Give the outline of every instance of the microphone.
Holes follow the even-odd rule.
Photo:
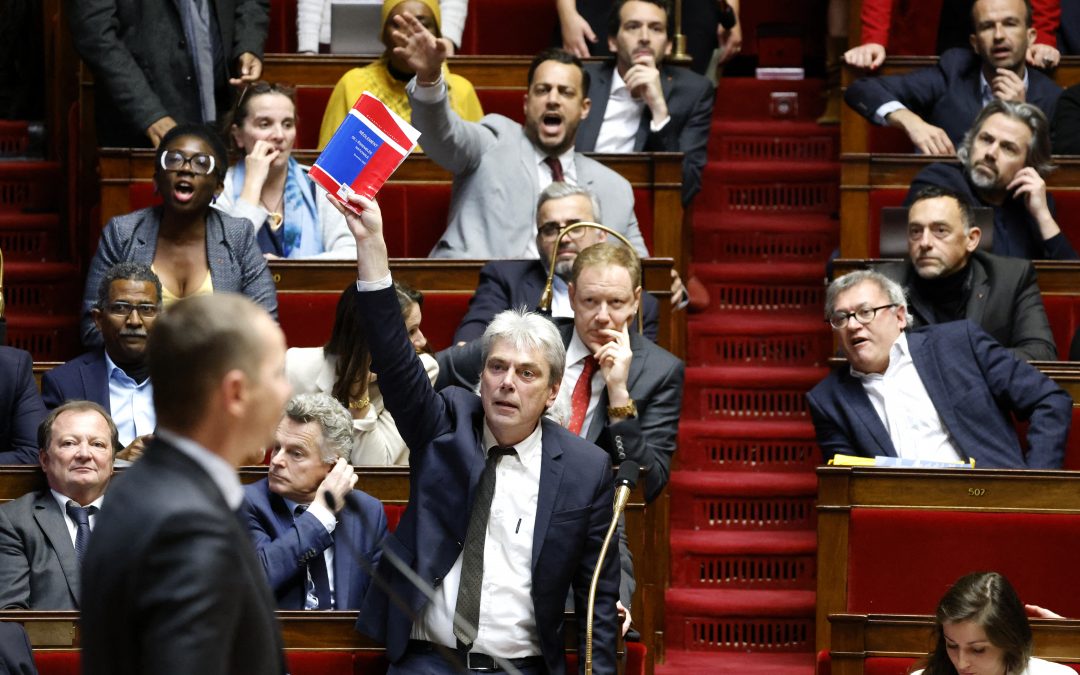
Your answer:
[[[592,675],[593,631],[595,597],[601,569],[609,546],[623,512],[629,499],[630,494],[636,485],[640,471],[640,467],[638,463],[632,460],[627,460],[621,463],[615,479],[616,487],[613,505],[613,516],[597,560],[589,590],[587,614],[586,635],[585,674]]]

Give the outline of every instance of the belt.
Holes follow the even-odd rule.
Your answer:
[[[527,657],[496,660],[493,656],[476,652],[464,652],[463,650],[433,643],[428,641],[409,639],[406,649],[406,653],[420,654],[433,652],[443,652],[448,651],[456,653],[465,661],[465,665],[468,670],[476,672],[502,672],[503,668],[498,662],[507,663],[516,668],[526,668],[544,665],[545,661],[542,655],[531,656]]]

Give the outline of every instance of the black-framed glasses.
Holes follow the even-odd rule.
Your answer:
[[[851,317],[855,317],[858,322],[864,325],[870,324],[876,316],[877,312],[883,309],[890,308],[898,306],[896,302],[876,307],[861,307],[852,312],[837,311],[824,320],[831,325],[833,329],[840,329],[845,327],[848,323]]]
[[[215,158],[211,155],[203,153],[198,153],[188,156],[176,150],[168,150],[160,155],[160,165],[163,170],[176,172],[182,170],[186,164],[194,174],[209,175],[214,171],[216,164]]]
[[[133,311],[137,311],[141,318],[152,318],[156,317],[160,310],[159,304],[145,303],[134,304],[122,301],[119,301],[108,304],[106,309],[110,315],[127,318]]]
[[[541,238],[546,239],[554,239],[565,227],[556,223],[548,223],[538,227],[538,232]],[[567,238],[576,239],[584,235],[587,229],[596,229],[592,228],[583,227],[571,231],[566,236]],[[575,221],[575,223],[567,223],[567,227],[581,221]]]

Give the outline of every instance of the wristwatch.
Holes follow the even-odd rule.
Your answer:
[[[637,418],[637,411],[635,403],[633,399],[630,399],[626,405],[615,407],[608,406],[607,413],[609,417],[622,418]]]

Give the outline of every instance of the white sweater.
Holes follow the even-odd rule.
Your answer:
[[[331,34],[331,0],[297,0],[297,11],[298,53],[317,53],[320,43],[329,44]],[[452,41],[454,45],[460,47],[468,6],[468,0],[439,0],[442,35]]]

